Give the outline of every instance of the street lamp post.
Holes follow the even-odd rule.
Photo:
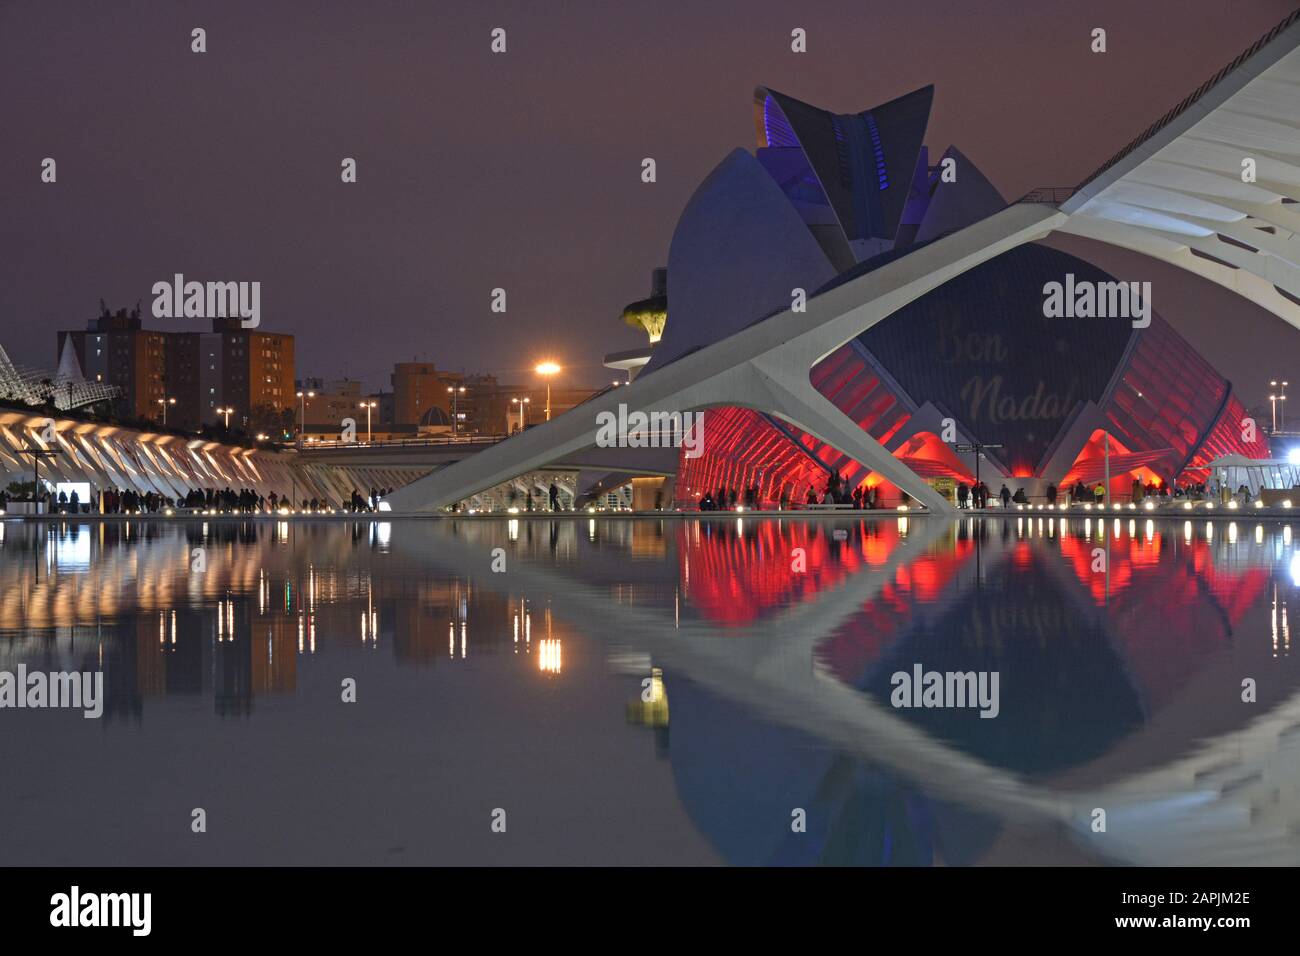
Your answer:
[[[1275,394],[1270,394],[1269,399],[1272,404],[1273,420],[1273,432],[1276,433],[1279,429],[1278,402],[1286,402],[1286,389],[1290,382],[1284,381],[1271,380],[1269,384]],[[1285,426],[1285,406],[1283,403],[1280,424],[1283,429]]]
[[[300,404],[300,425],[299,430],[300,440],[305,430],[305,397],[315,397],[315,391],[297,391],[295,396],[299,398]]]
[[[229,417],[234,411],[233,407],[226,406],[228,407],[220,407],[215,409],[216,413],[224,416],[224,424],[226,429],[229,430]]]
[[[535,368],[535,372],[547,379],[547,393],[545,419],[549,422],[551,415],[551,389],[550,378],[561,371],[561,367],[556,363],[550,360],[539,363]]]
[[[163,427],[166,427],[166,413],[168,405],[176,405],[176,399],[174,398],[160,398],[155,401],[162,407],[161,423]]]
[[[33,459],[34,474],[33,509],[33,514],[39,514],[40,504],[39,467],[40,461],[44,458],[53,459],[55,455],[60,454],[61,450],[55,445],[45,447],[29,438],[27,446],[19,450],[19,455],[30,455]]]
[[[360,403],[362,407],[366,408],[367,416],[367,443],[370,444],[372,442],[371,415],[372,410],[377,404],[373,401]]]
[[[453,435],[458,434],[458,404],[457,400],[460,394],[464,394],[467,390],[465,386],[453,387],[448,386],[447,391],[451,396],[451,414],[453,425]]]
[[[515,397],[511,399],[512,404],[517,404],[519,413],[519,431],[522,432],[526,428],[525,417],[525,406],[530,403],[530,397],[521,398]]]

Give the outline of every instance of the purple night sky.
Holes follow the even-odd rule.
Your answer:
[[[297,335],[297,375],[350,376],[387,388],[392,362],[415,358],[522,382],[540,356],[562,361],[567,384],[601,384],[615,374],[599,366],[602,354],[645,341],[618,319],[623,304],[648,294],[651,268],[664,264],[675,219],[697,184],[732,147],[753,147],[752,88],[759,83],[838,111],[860,110],[933,82],[936,104],[926,143],[936,151],[954,142],[1009,199],[1040,185],[1075,184],[1289,12],[1295,0],[1168,0],[876,2],[563,2],[168,2],[4,0],[0,4],[0,263],[0,341],[17,363],[55,367],[57,328],[83,328],[103,296],[113,308],[151,302],[151,285],[178,272],[199,280],[260,280],[263,329]],[[1153,279],[1155,306],[1255,404],[1274,375],[1300,382],[1297,331],[1270,314],[1179,270],[1076,240],[1069,248],[1126,278]],[[508,289],[508,314],[489,312],[490,289]],[[40,162],[46,155],[57,160],[58,183],[40,183]],[[341,158],[358,159],[358,184],[340,183]],[[491,55],[489,31],[507,29],[509,53]],[[1107,28],[1109,53],[1089,52],[1090,30]],[[793,27],[808,30],[809,53],[789,52]],[[207,29],[208,53],[190,53],[190,29]],[[640,182],[640,160],[657,159],[658,183]],[[172,328],[205,328],[200,320],[173,320]]]

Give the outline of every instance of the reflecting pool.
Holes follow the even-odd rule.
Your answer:
[[[623,518],[589,516],[449,519],[0,522],[0,672],[103,672],[103,717],[72,709],[0,707],[0,812],[6,822],[0,864],[612,864],[1087,865],[1100,864],[1300,864],[1300,669],[1292,652],[1289,603],[1300,598],[1300,545],[1286,523],[1015,517],[774,520],[757,517]],[[943,675],[990,677],[997,707],[961,705]]]

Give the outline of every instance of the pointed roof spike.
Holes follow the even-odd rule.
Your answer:
[[[915,242],[925,242],[944,234],[970,225],[1003,209],[1007,204],[1004,198],[971,161],[954,146],[950,146],[944,153],[936,167],[937,171],[930,201],[916,236]],[[945,159],[954,159],[956,176],[954,183],[942,180],[942,168]]]
[[[79,383],[84,381],[84,374],[75,350],[72,335],[67,335],[64,340],[59,362],[55,375],[55,381],[62,383]]]
[[[891,241],[895,238],[928,123],[935,87],[928,85],[875,107],[854,114],[835,114],[764,86],[755,90],[755,129],[760,148],[801,148],[822,187],[848,241]]]

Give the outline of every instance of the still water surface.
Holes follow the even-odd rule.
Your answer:
[[[870,865],[1300,863],[1300,677],[1288,627],[1300,577],[1300,552],[1287,524],[1010,519],[631,519],[583,518],[355,521],[182,520],[0,525],[0,670],[104,670],[106,710],[98,721],[74,711],[0,709],[0,864],[837,864]],[[891,676],[922,669],[998,673],[999,715],[983,720],[976,709],[893,708]],[[193,809],[206,811],[207,833],[191,832]],[[356,703],[342,701],[344,680],[356,681]],[[1258,699],[1242,702],[1247,678]],[[498,808],[507,832],[491,830]]]

